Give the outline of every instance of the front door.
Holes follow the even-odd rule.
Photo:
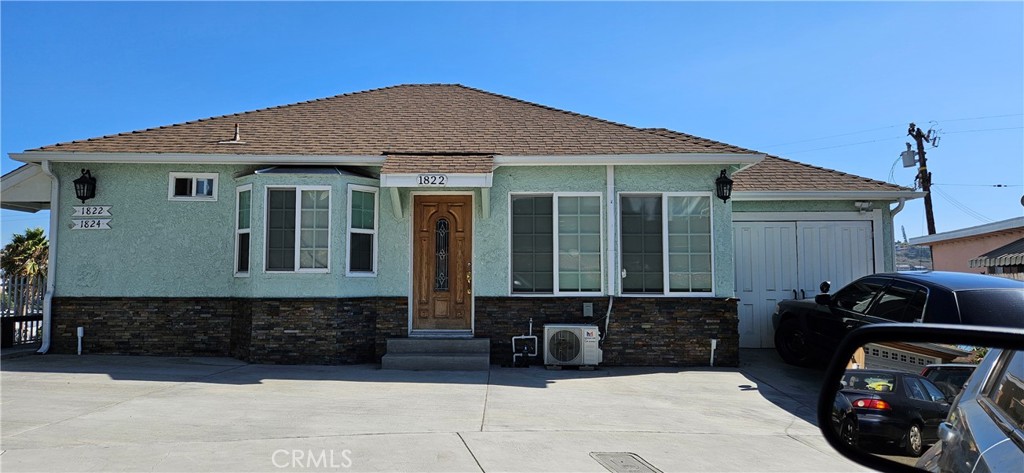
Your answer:
[[[413,309],[412,330],[472,330],[472,195],[415,195],[414,199],[413,236]]]

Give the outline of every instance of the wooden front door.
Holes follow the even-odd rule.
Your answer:
[[[414,197],[413,274],[413,330],[472,330],[472,195],[418,195]]]

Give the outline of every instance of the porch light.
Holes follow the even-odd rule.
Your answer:
[[[81,169],[82,174],[79,178],[74,180],[73,182],[77,199],[81,200],[83,204],[87,200],[95,197],[96,185],[96,178],[92,176],[90,171],[86,169]]]
[[[715,182],[716,186],[716,196],[726,202],[731,196],[733,181],[726,175],[726,171],[724,168]]]

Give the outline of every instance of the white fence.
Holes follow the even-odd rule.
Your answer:
[[[41,277],[3,276],[0,279],[0,342],[0,346],[6,348],[11,346],[35,343],[40,340],[42,327],[43,299],[45,291],[45,278]]]

